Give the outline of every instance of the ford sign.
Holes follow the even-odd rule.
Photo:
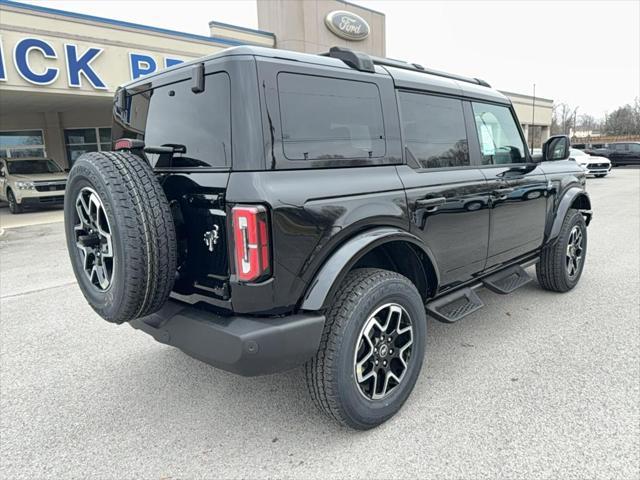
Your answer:
[[[358,41],[366,39],[370,32],[370,28],[367,22],[361,17],[353,13],[346,11],[331,11],[325,18],[325,25],[336,35],[347,40]]]

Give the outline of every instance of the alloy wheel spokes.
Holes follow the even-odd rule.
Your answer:
[[[410,318],[406,311],[398,304],[386,304],[379,308],[368,318],[363,327],[359,337],[354,358],[355,379],[361,393],[368,399],[377,400],[385,397],[401,383],[407,371],[413,343],[413,326]]]
[[[82,255],[83,269],[90,282],[100,290],[105,290],[109,288],[113,274],[114,260],[113,244],[110,224],[103,204],[100,198],[92,188],[84,187],[78,195],[75,204],[78,220],[74,228],[76,239],[76,245]]]
[[[569,235],[566,251],[566,266],[567,274],[572,278],[578,274],[584,251],[584,236],[582,231],[578,225],[574,226]]]

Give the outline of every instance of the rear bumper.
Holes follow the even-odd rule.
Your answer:
[[[225,317],[178,302],[170,299],[158,313],[130,322],[131,326],[150,335],[159,342],[176,347],[191,356],[216,367],[227,371],[245,376],[251,376],[274,373],[298,366],[313,356],[318,349],[324,325],[325,317],[319,314],[299,314],[282,317],[255,317],[241,316]]]

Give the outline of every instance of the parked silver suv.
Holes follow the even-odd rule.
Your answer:
[[[10,212],[14,214],[21,213],[25,207],[33,206],[62,205],[64,200],[64,192],[67,180],[67,174],[53,159],[43,158],[0,158],[0,200],[8,201]]]

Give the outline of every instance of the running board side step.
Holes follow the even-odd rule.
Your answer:
[[[426,308],[427,313],[439,321],[447,323],[453,323],[483,307],[485,305],[472,288],[466,288],[453,292],[438,299],[427,303]]]
[[[502,294],[508,294],[533,280],[524,269],[519,265],[517,265],[500,271],[481,280],[484,286],[495,293]]]

